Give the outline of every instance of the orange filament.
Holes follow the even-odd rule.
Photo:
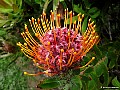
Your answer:
[[[54,34],[54,40],[56,44],[56,34],[54,30],[54,14],[51,10],[51,16],[50,14],[51,22],[51,28]]]
[[[82,27],[82,21],[84,17],[84,14],[80,14],[82,13],[78,14],[78,28],[77,26],[78,30],[80,30],[81,33]]]
[[[76,67],[73,69],[83,68],[87,67],[94,59],[95,61],[95,57],[92,57],[92,58],[88,63],[81,67]]]
[[[64,26],[65,27],[67,28],[68,16],[68,7],[67,10],[65,8],[65,15]]]
[[[70,21],[69,30],[71,30],[72,20],[72,10],[70,13]]]
[[[56,28],[59,28],[61,26],[60,23],[60,14],[57,14],[56,19]]]
[[[76,20],[73,25],[73,29],[75,30],[74,37],[73,36],[72,41],[73,43],[74,39],[78,33],[78,29],[76,27]]]
[[[70,31],[68,31],[68,50],[70,47],[70,42],[71,44],[70,37]]]
[[[59,50],[61,51],[60,56],[60,62],[59,60],[60,66],[60,70],[62,70],[62,60],[64,49]]]
[[[43,72],[39,72],[36,74],[31,74],[27,72],[24,72],[24,75],[36,76],[43,74],[45,74]]]
[[[74,51],[72,60],[69,65],[70,67],[74,61],[75,56],[77,52],[75,52]]]
[[[50,66],[49,65],[49,58],[46,58],[45,62],[46,61],[48,66],[48,70]]]
[[[36,67],[37,65],[37,67],[42,69],[45,70],[45,68],[37,64],[36,60],[33,59],[33,61]],[[41,61],[42,61],[42,60],[41,59]]]
[[[70,63],[73,55],[74,49],[73,47],[72,50],[70,57],[68,61],[67,65],[68,67]]]

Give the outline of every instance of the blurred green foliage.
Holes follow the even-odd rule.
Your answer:
[[[120,20],[119,16],[120,14],[120,2],[116,0],[112,1],[112,0],[78,0],[0,0],[0,76],[0,90],[31,90],[31,85],[30,85],[29,81],[30,77],[28,76],[24,76],[23,73],[24,70],[21,67],[27,68],[26,67],[28,64],[29,60],[22,54],[16,45],[16,42],[20,41],[23,42],[23,38],[22,40],[20,33],[24,30],[24,24],[27,23],[29,18],[34,17],[36,18],[39,17],[43,10],[46,11],[48,17],[50,13],[50,10],[53,10],[56,14],[55,9],[56,8],[60,9],[59,8],[59,4],[61,4],[63,9],[67,8],[74,11],[75,15],[72,19],[77,20],[76,15],[81,12],[82,14],[86,14],[84,20],[82,24],[82,33],[84,33],[87,27],[87,23],[89,18],[91,18],[96,24],[96,29],[99,34],[101,38],[100,42],[99,44],[94,46],[92,50],[85,56],[83,60],[80,64],[83,65],[89,61],[92,56],[94,56],[97,58],[87,67],[79,70],[71,70],[67,72],[63,75],[52,77],[50,77],[39,82],[38,83],[38,88],[45,89],[51,89],[56,88],[60,90],[104,90],[100,87],[116,87],[120,89],[120,35],[120,26],[119,28]],[[18,61],[22,61],[22,64],[18,63]],[[44,78],[42,77],[40,76],[40,78]]]

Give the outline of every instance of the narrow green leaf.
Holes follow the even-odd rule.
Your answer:
[[[97,64],[94,68],[97,75],[99,77],[103,74],[103,70],[101,65],[99,64]]]
[[[108,53],[108,58],[110,59],[109,68],[112,69],[115,65],[118,57],[117,56],[114,52],[110,51]]]
[[[84,73],[90,73],[94,70],[93,69],[92,67],[88,67],[85,71]]]
[[[96,18],[100,15],[100,11],[98,11],[94,14],[89,16],[91,16],[91,18]]]
[[[14,3],[13,4],[14,0],[4,0],[4,2],[8,4],[8,5],[12,7],[12,3],[13,5]]]
[[[6,23],[10,21],[8,20],[0,20],[0,27],[1,27]]]
[[[111,58],[109,65],[110,70],[111,69],[115,66],[115,62],[113,58],[113,61]]]
[[[82,8],[82,4],[80,7],[77,5],[72,6],[75,7],[73,9],[75,12],[85,14],[85,12]]]
[[[53,12],[55,12],[55,10],[58,6],[59,0],[53,0]],[[50,0],[48,0],[48,1],[49,1]]]
[[[80,69],[77,69],[73,70],[73,75],[79,75],[80,73]]]
[[[120,88],[120,83],[117,79],[117,77],[115,77],[112,81],[112,85],[113,85]]]
[[[93,45],[95,46],[93,47],[96,55],[97,57],[97,58],[101,59],[103,57],[102,54],[101,50],[99,49],[97,45]]]
[[[4,30],[0,30],[0,36],[2,36],[6,34],[6,31]]]
[[[63,6],[63,8],[67,8],[67,6],[65,2],[63,1],[61,1],[61,3]]]
[[[87,83],[84,81],[82,81],[82,86],[83,84],[82,90],[87,90],[88,88],[88,83]]]
[[[109,57],[105,56],[104,64],[107,68],[108,62],[108,58]]]
[[[9,13],[13,11],[13,9],[10,9],[0,8],[0,13]]]
[[[56,82],[60,81],[59,80],[58,78],[50,78],[45,80],[44,79],[44,83]]]
[[[109,82],[109,76],[108,72],[107,67],[104,63],[103,61],[101,64],[103,71],[104,82],[104,86],[108,86]]]
[[[22,6],[22,0],[17,0],[17,2],[20,9]]]
[[[100,14],[100,10],[98,8],[94,7],[90,9],[89,9],[88,13],[90,14],[91,18],[97,18]]]
[[[88,2],[90,1],[88,0],[83,0],[86,7],[88,10],[90,8],[92,4]]]
[[[6,8],[8,8],[6,9],[11,8],[11,5],[7,4],[5,1],[6,0],[0,0],[0,8]],[[0,10],[1,10],[2,9],[0,9]]]
[[[49,3],[52,1],[50,0],[46,0],[45,5],[44,3],[43,11],[46,11],[47,8]]]
[[[60,86],[60,83],[58,82],[51,82],[47,83],[39,84],[38,85],[37,87],[41,89],[51,89],[56,88]]]
[[[91,72],[93,73],[90,73],[91,79],[95,81],[96,82],[95,85],[99,84],[99,81],[97,76],[95,72]]]
[[[92,81],[89,81],[88,86],[88,90],[95,90],[93,88],[97,86],[95,86],[96,82],[94,80],[90,80]]]
[[[73,76],[71,80],[74,85],[73,84],[73,88],[75,88],[76,86],[76,90],[81,90],[82,86],[82,83],[79,75],[75,75],[74,78]],[[72,90],[72,89],[71,88],[71,90]],[[74,90],[75,90],[75,89],[74,89]]]
[[[75,84],[73,83],[71,88],[69,89],[72,90],[81,90],[79,86],[79,84]]]
[[[83,85],[82,86],[82,82],[81,79],[79,85],[80,83],[80,90],[82,89]]]
[[[81,79],[83,82],[84,80],[86,84],[88,81],[90,81],[90,78],[84,75],[85,76],[81,75]]]
[[[17,5],[15,4],[13,4],[13,10],[14,12],[18,12],[19,9]]]
[[[91,14],[93,14],[97,12],[99,10],[95,7],[94,7],[90,9],[89,9],[88,13]]]
[[[80,76],[79,75],[75,75],[75,76],[71,78],[71,82],[72,81],[76,83],[80,83]]]
[[[63,2],[65,0],[60,0],[60,2]]]
[[[64,90],[69,90],[71,88],[72,84],[66,84],[63,89]]]
[[[85,18],[82,25],[82,32],[81,30],[82,34],[86,31],[88,23],[88,16],[86,17]]]

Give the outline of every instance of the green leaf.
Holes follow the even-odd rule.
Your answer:
[[[90,73],[94,70],[93,69],[92,67],[88,67],[85,71],[84,73]]]
[[[86,31],[88,23],[88,16],[86,17],[85,18],[82,25],[82,34]]]
[[[103,61],[101,64],[103,71],[104,82],[104,86],[108,86],[109,82],[109,76],[108,72],[107,67],[104,63]]]
[[[86,82],[86,84],[89,80],[90,82],[90,78],[86,76],[81,75],[81,80]]]
[[[1,27],[8,22],[10,21],[8,20],[0,20],[0,27]]]
[[[95,72],[91,72],[93,73],[90,73],[91,79],[95,81],[96,82],[95,85],[99,85],[99,81],[97,76]]]
[[[72,6],[75,7],[73,9],[75,12],[85,14],[85,12],[82,8],[82,4],[80,7],[77,5]]]
[[[52,81],[54,82],[42,83],[44,84],[38,84],[38,86],[37,87],[41,89],[51,89],[59,87],[61,85],[60,82],[56,81]]]
[[[60,2],[63,2],[65,0],[60,0]]]
[[[12,7],[13,4],[16,4],[16,0],[4,0],[4,2],[8,4],[8,5]]]
[[[88,13],[91,14],[93,14],[97,12],[99,10],[95,7],[94,7],[90,9],[89,9]]]
[[[43,83],[38,84],[38,88],[45,89],[49,89],[56,88],[60,86],[61,86],[61,85],[63,81],[64,80],[59,80],[59,78],[50,78],[48,79],[47,79],[43,81],[41,82]]]
[[[9,13],[13,11],[13,9],[10,9],[0,8],[0,13]]]
[[[88,2],[90,1],[86,0],[83,0],[86,7],[88,10],[90,8],[92,4]]]
[[[80,76],[79,75],[75,75],[75,76],[71,78],[71,82],[72,81],[79,84],[81,80],[80,81]]]
[[[79,84],[74,84],[73,82],[72,88],[71,86],[70,90],[82,90],[79,88]]]
[[[19,9],[17,5],[15,4],[13,4],[13,10],[14,12],[18,12]]]
[[[114,59],[111,59],[109,64],[109,68],[111,69],[115,66],[115,62]]]
[[[66,84],[63,89],[64,90],[69,90],[71,88],[72,84]]]
[[[79,75],[80,73],[80,69],[77,69],[73,70],[73,75]]]
[[[52,1],[50,0],[46,0],[45,5],[44,3],[43,11],[46,11],[47,8],[49,3]]]
[[[93,18],[97,18],[100,14],[100,11],[97,11],[94,15],[90,15],[92,19]]]
[[[108,53],[108,58],[110,59],[109,68],[112,69],[115,65],[118,57],[114,52],[110,51]]]
[[[97,18],[100,14],[100,10],[95,7],[91,8],[88,12],[90,14],[91,18]]]
[[[11,8],[11,5],[7,4],[5,1],[6,0],[0,0],[0,8],[6,8],[8,8],[6,9]],[[2,9],[0,9],[0,10],[1,10]]]
[[[85,56],[87,57],[84,57],[82,62],[81,63],[82,66],[86,64],[88,61],[89,63],[90,58],[91,60],[90,56]]]
[[[0,30],[0,36],[2,36],[6,34],[6,31],[4,30]]]
[[[44,83],[56,82],[60,80],[57,78],[50,78],[45,80],[44,79]]]
[[[101,65],[99,64],[97,64],[94,68],[97,75],[99,77],[103,74],[103,70]]]
[[[103,82],[104,86],[107,86],[109,83],[109,76],[107,66],[107,57],[106,56],[102,58],[103,59],[99,61],[95,66],[95,71],[97,76],[99,76],[103,75],[104,79],[104,84]],[[97,80],[97,82],[98,82],[98,81]],[[98,83],[98,85],[99,85],[99,84]]]
[[[61,3],[63,6],[63,8],[67,8],[67,6],[65,2],[63,1],[61,1]]]
[[[112,81],[112,85],[113,85],[120,88],[120,83],[117,79],[117,77],[115,77]]]
[[[97,45],[93,45],[95,46],[93,47],[96,55],[97,57],[97,58],[101,59],[103,57],[102,54],[101,50],[99,49]]]
[[[53,12],[55,12],[55,10],[58,6],[59,0],[53,0]]]
[[[82,90],[87,90],[88,88],[88,83],[87,83],[84,81],[82,81],[82,86],[83,84]]]
[[[71,78],[71,82],[72,80],[73,84],[75,84],[73,87],[75,88],[76,85],[76,88],[80,88],[77,90],[81,90],[82,88],[82,83],[79,75],[75,75],[75,76]],[[71,90],[72,90],[72,89],[71,88]],[[75,90],[75,89],[74,88],[74,90]]]
[[[17,2],[20,9],[22,6],[22,0],[17,0]]]
[[[105,56],[104,64],[107,68],[108,62],[108,58],[109,57]]]
[[[95,86],[96,82],[93,80],[92,80],[88,82],[88,90],[95,90],[93,89]]]

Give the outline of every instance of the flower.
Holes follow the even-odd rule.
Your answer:
[[[41,42],[38,42],[33,38],[29,32],[27,25],[25,23],[25,32],[21,33],[22,36],[26,42],[27,43],[22,44],[19,42],[16,44],[21,47],[21,51],[28,57],[33,60],[34,64],[35,65],[41,69],[43,69],[43,72],[39,72],[36,74],[30,74],[26,72],[23,73],[25,74],[32,75],[36,75],[45,74],[49,76],[53,76],[54,75],[59,74],[68,70],[72,68],[80,68],[80,66],[76,66],[82,59],[86,54],[93,46],[94,44],[98,42],[98,35],[95,31],[95,27],[94,22],[91,22],[91,18],[90,20],[89,18],[88,25],[86,32],[83,35],[81,34],[82,22],[84,18],[84,14],[78,14],[78,20],[73,22],[72,21],[74,20],[72,20],[74,13],[72,13],[72,10],[68,15],[68,9],[65,9],[65,16],[64,23],[64,27],[61,27],[60,18],[60,14],[58,14],[56,15],[56,19],[54,22],[54,14],[51,10],[50,21],[46,18],[46,14],[47,13],[43,12],[40,19],[39,17],[37,20],[32,17],[33,18],[29,20],[31,27],[35,35],[38,39]],[[92,61],[96,58],[94,57],[84,66],[86,66]],[[68,24],[68,16],[70,19],[69,26]]]

